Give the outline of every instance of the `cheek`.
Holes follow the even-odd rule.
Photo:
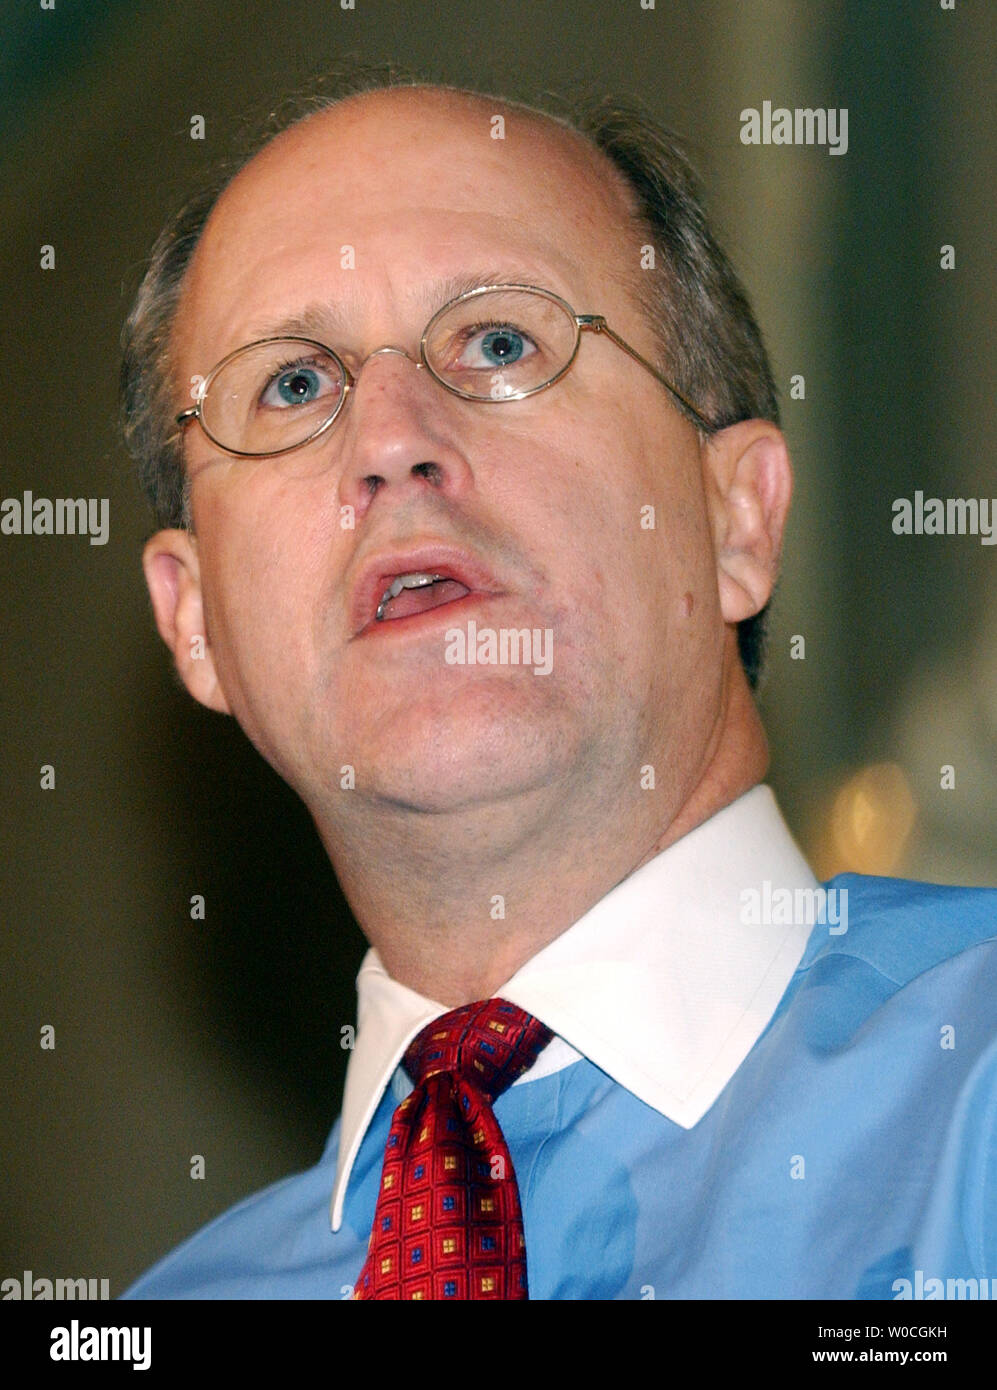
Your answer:
[[[588,410],[559,410],[557,423],[521,437],[521,449],[505,455],[521,459],[519,467],[504,470],[500,505],[512,533],[531,537],[530,549],[550,562],[553,581],[555,645],[560,673],[571,687],[585,688],[603,711],[621,704],[642,706],[654,698],[664,673],[695,658],[691,644],[697,624],[708,613],[712,566],[703,507],[695,492],[699,453],[666,425],[658,439],[639,426],[639,417],[619,409],[602,411],[596,420]]]
[[[651,401],[644,413],[641,400],[632,411],[618,411],[602,426],[587,431],[587,468],[576,465],[575,524],[594,560],[591,577],[605,592],[607,607],[647,629],[693,624],[708,617],[715,602],[716,578],[712,539],[701,480],[699,452],[695,436],[670,414],[662,421],[660,404]]]
[[[329,576],[330,509],[302,506],[300,498],[290,497],[290,486],[278,488],[250,476],[234,495],[231,488],[202,490],[195,512],[208,632],[226,693],[245,704],[259,699],[264,685],[276,700],[287,683],[270,678],[278,671],[303,673],[310,661],[301,620],[302,612],[313,609],[321,582]],[[226,680],[236,688],[229,692]]]

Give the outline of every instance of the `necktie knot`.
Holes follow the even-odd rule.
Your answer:
[[[529,1069],[553,1035],[548,1028],[523,1010],[505,1000],[494,998],[469,1004],[451,1011],[424,1028],[411,1043],[402,1063],[417,1087],[438,1073],[447,1072],[474,1085],[494,1101],[521,1075]]]
[[[528,1299],[525,1239],[519,1193],[510,1151],[491,1103],[530,1067],[553,1034],[545,1025],[505,999],[488,999],[454,1009],[424,1028],[406,1051],[403,1062],[416,1087],[396,1108],[386,1148],[368,1254],[353,1295],[359,1299]]]

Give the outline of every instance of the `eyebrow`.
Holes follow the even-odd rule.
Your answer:
[[[337,302],[314,302],[299,312],[276,319],[257,320],[248,327],[246,342],[253,342],[268,338],[303,338],[321,341],[347,333],[362,312],[360,297],[354,289]],[[536,285],[541,288],[556,288],[547,282],[557,277],[548,272],[538,277],[536,271],[512,270],[507,266],[503,271],[493,269],[454,277],[440,278],[424,283],[412,294],[412,299],[423,306],[427,320],[447,302],[480,287],[521,284]]]

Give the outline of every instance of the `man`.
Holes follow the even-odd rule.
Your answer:
[[[234,718],[307,805],[371,949],[360,973],[357,1035],[340,1120],[317,1167],[241,1204],[181,1247],[132,1288],[132,1297],[508,1298],[895,1297],[906,1279],[989,1278],[997,1255],[993,894],[847,878],[832,913],[763,785],[767,743],[751,693],[762,614],[774,585],[792,478],[765,353],[741,289],[706,227],[682,158],[645,122],[603,109],[582,134],[535,111],[467,93],[418,85],[355,94],[289,127],[162,238],[130,324],[124,383],[130,433],[163,527],[146,546],[145,569],[158,627],[192,696]],[[746,912],[770,887],[794,912]]]

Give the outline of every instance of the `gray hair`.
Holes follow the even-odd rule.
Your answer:
[[[717,431],[744,419],[759,418],[780,423],[776,391],[763,341],[742,285],[708,225],[698,181],[677,140],[638,105],[610,98],[563,104],[559,113],[494,97],[506,107],[522,110],[570,129],[600,150],[622,175],[634,198],[634,232],[655,250],[654,268],[632,277],[633,292],[657,335],[662,367]],[[484,93],[432,83],[392,64],[376,67],[353,64],[328,74],[305,95],[291,98],[271,114],[238,155],[217,167],[209,180],[167,223],[157,240],[122,334],[121,400],[124,436],[159,526],[190,526],[188,496],[172,379],[171,334],[188,266],[215,202],[230,181],[271,139],[296,123],[351,96],[401,86],[433,86],[472,97]],[[757,685],[764,652],[767,608],[738,624],[739,653],[752,689]]]

